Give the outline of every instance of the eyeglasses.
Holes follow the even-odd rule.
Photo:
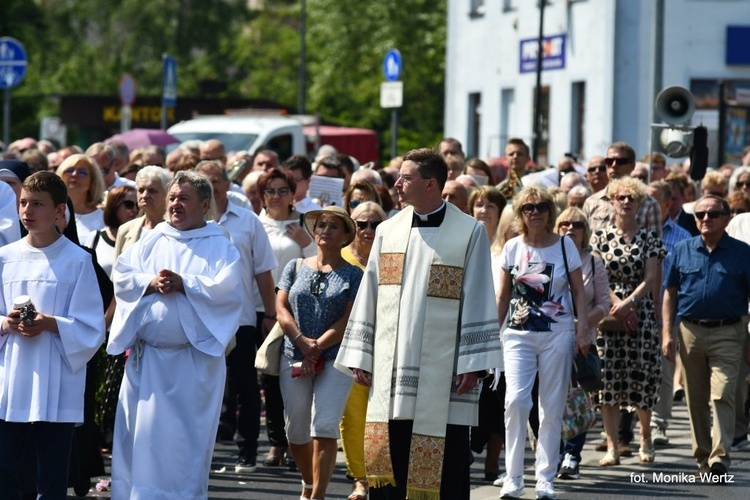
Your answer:
[[[737,188],[741,188],[750,187],[750,180],[746,181],[737,181],[735,185]]]
[[[62,174],[69,176],[73,175],[74,173],[78,175],[76,176],[83,177],[88,177],[89,173],[88,169],[83,167],[78,168],[72,167],[71,167],[64,170]]]
[[[536,204],[526,203],[521,206],[522,211],[526,214],[532,214],[535,210],[539,213],[547,213],[549,210],[549,205],[544,202]]]
[[[596,165],[589,167],[586,171],[591,174],[596,173],[602,173],[606,171],[606,165]]]
[[[612,158],[608,157],[604,159],[604,161],[606,166],[611,167],[616,165],[617,166],[621,166],[630,163],[630,159],[622,157],[616,158]]]
[[[129,210],[133,210],[136,209],[137,205],[135,201],[131,200],[124,200],[119,203],[119,205],[125,206],[124,207]]]
[[[279,188],[277,189],[268,189],[264,190],[264,195],[268,196],[269,197],[282,197],[286,196],[292,191],[288,188]]]
[[[374,231],[377,227],[382,221],[355,221],[356,224],[359,230],[365,230],[369,227]]]
[[[696,211],[694,215],[697,220],[703,220],[707,215],[711,219],[715,219],[722,216],[727,214],[725,212],[716,210],[709,211]]]
[[[636,200],[636,196],[629,194],[625,194],[621,195],[617,195],[616,200],[622,203],[623,202],[627,201],[632,202]]]
[[[638,179],[643,182],[646,183],[647,181],[647,176],[645,175],[637,175],[639,176],[634,176],[634,178]]]
[[[351,200],[348,205],[350,209],[353,209],[360,205],[361,201],[359,200]]]
[[[564,228],[571,227],[574,229],[581,230],[585,228],[585,226],[584,222],[580,221],[560,221],[559,226]]]

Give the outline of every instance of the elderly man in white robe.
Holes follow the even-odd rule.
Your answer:
[[[353,308],[336,362],[337,369],[354,374],[355,382],[371,386],[366,420],[365,457],[371,499],[434,498],[457,500],[469,498],[469,426],[477,425],[478,379],[487,369],[502,366],[502,351],[491,269],[489,245],[484,228],[473,219],[440,198],[447,176],[447,165],[435,150],[417,149],[405,155],[395,187],[402,202],[410,206],[378,227],[367,267]]]
[[[132,349],[121,388],[115,423],[112,468],[112,499],[207,498],[209,473],[226,375],[224,352],[239,325],[242,298],[238,252],[225,233],[213,222],[206,222],[212,215],[212,186],[209,180],[194,171],[177,172],[168,190],[168,221],[157,225],[119,257],[113,272],[117,305],[107,350],[112,355]]]

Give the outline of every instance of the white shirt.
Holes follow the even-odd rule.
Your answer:
[[[17,200],[14,191],[8,184],[0,179],[0,247],[18,240],[20,237],[19,215],[17,209]]]
[[[103,218],[103,210],[96,208],[93,212],[86,214],[75,214],[76,227],[78,235],[79,242],[86,242],[90,233],[104,228],[105,226]]]

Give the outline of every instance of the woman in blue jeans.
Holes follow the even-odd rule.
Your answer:
[[[580,255],[585,295],[588,306],[588,344],[595,344],[597,332],[596,328],[601,319],[607,315],[610,308],[609,285],[607,273],[600,258],[591,255],[588,245],[592,233],[584,213],[578,208],[572,207],[563,211],[557,219],[555,227],[557,234],[568,236],[574,243]],[[579,467],[581,459],[581,452],[586,439],[585,432],[564,443],[562,464],[557,477],[563,479],[576,479],[580,478]]]

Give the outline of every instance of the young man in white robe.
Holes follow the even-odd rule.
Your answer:
[[[168,221],[157,225],[120,256],[113,271],[117,306],[107,350],[112,355],[131,349],[120,393],[114,429],[112,468],[112,499],[207,498],[209,474],[225,381],[225,349],[238,328],[242,295],[238,252],[222,229],[205,219],[211,217],[212,187],[209,180],[193,171],[177,172],[168,192]]]
[[[20,472],[26,440],[32,440],[37,464],[37,491],[41,498],[65,498],[74,426],[83,422],[86,364],[104,341],[104,322],[103,307],[90,255],[58,233],[54,223],[64,218],[66,189],[61,179],[52,172],[36,172],[25,180],[19,196],[20,219],[29,232],[24,238],[0,248],[0,275],[2,279],[0,300],[0,498],[21,498]],[[32,318],[21,318],[21,311],[14,308],[14,301],[27,295],[36,310]]]
[[[446,162],[435,150],[417,149],[405,155],[395,187],[402,202],[410,206],[378,227],[370,258],[347,327],[336,362],[337,368],[354,374],[355,382],[371,386],[366,420],[365,457],[371,499],[440,498],[455,500],[469,498],[469,427],[477,424],[478,380],[488,369],[502,366],[502,353],[491,269],[489,244],[483,226],[440,197],[448,174]]]

